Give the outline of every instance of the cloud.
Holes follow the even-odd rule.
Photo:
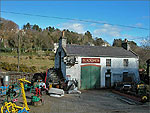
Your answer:
[[[94,27],[98,25],[96,23],[92,23],[91,25],[90,23],[90,26],[94,26]]]
[[[100,24],[104,24],[107,23],[107,21],[96,21],[94,22],[93,20],[93,23],[90,24],[90,26],[94,26],[95,27],[99,26],[99,24],[98,23],[100,23]],[[99,22],[97,23],[97,22]],[[96,23],[95,22],[96,22]]]
[[[142,16],[142,19],[150,19],[150,16]]]
[[[79,33],[85,33],[84,26],[83,24],[79,23],[62,23],[64,24],[60,25],[62,30],[63,29],[67,29],[71,31],[73,31]]]
[[[150,40],[149,36],[135,36],[127,34],[124,34],[121,36],[127,39],[134,40],[146,40],[144,39]]]
[[[95,35],[93,36],[99,36],[103,35],[113,37],[120,37],[121,36],[120,31],[121,33],[121,29],[118,28],[118,27],[107,24],[105,24],[101,26],[101,28],[94,30],[93,34]]]
[[[134,36],[127,34],[123,34],[122,36],[127,39],[133,40],[139,38],[139,37]]]
[[[133,26],[138,27],[142,27],[144,25],[141,23],[137,23]]]

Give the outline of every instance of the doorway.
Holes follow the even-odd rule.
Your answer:
[[[4,86],[4,83],[3,78],[0,78],[0,86]]]
[[[81,89],[95,89],[100,88],[100,66],[82,66],[81,69]]]
[[[109,68],[105,74],[105,86],[106,88],[110,88],[111,86],[111,70]]]

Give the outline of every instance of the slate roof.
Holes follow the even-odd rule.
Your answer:
[[[67,44],[65,50],[67,55],[73,56],[71,55],[80,56],[96,57],[102,56],[100,57],[117,57],[126,58],[124,57],[131,58],[137,58],[138,56],[134,53],[131,51],[126,50],[121,47],[109,47],[97,46],[81,45],[75,45]]]

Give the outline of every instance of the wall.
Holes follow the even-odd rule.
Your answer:
[[[128,72],[130,76],[131,74],[134,75],[135,75],[133,79],[135,80],[133,81],[139,81],[139,72],[138,74],[139,65],[138,58],[113,58],[109,57],[105,58],[101,57],[101,76],[102,74],[101,79],[101,87],[105,87],[105,74],[107,71],[107,69],[111,69],[111,85],[113,86],[115,81],[121,82],[123,79],[123,72]],[[129,61],[129,65],[128,67],[124,67],[123,64],[123,59],[128,59]],[[111,67],[106,67],[106,59],[111,59]]]
[[[24,78],[29,81],[31,81],[31,79],[32,79],[34,74],[33,73],[29,73],[17,72],[0,72],[0,80],[3,79],[4,84],[3,85],[10,84],[14,84],[18,82],[18,79]],[[0,82],[0,84],[1,86],[2,84]]]
[[[53,67],[58,68],[59,68],[60,63],[59,65],[60,60],[59,62],[60,55],[59,57],[59,52],[61,52],[61,70],[64,78],[65,77],[66,79],[66,65],[63,61],[63,59],[65,56],[65,52],[61,46],[59,46],[56,53],[55,58],[55,66]]]
[[[85,57],[78,57],[76,56],[77,61],[78,59],[78,64],[76,64],[73,66],[66,66],[66,75],[69,76],[67,75],[71,76],[66,78],[69,79],[76,79],[78,82],[78,86],[80,89],[81,83],[81,66],[84,65],[90,64],[91,63],[86,63],[82,64],[81,61],[82,58],[87,58]],[[100,63],[96,63],[93,65],[100,65]],[[98,57],[91,57],[93,58],[100,58]],[[89,58],[90,58],[90,57],[86,57]]]
[[[123,64],[123,60],[124,58],[117,58],[107,57],[91,57],[94,58],[100,58],[100,63],[94,63],[94,65],[99,65],[101,66],[101,70],[100,83],[101,83],[100,85],[101,87],[105,87],[105,74],[107,71],[107,69],[110,69],[111,71],[111,85],[113,86],[115,81],[120,82],[123,80],[123,72],[127,72],[131,75],[135,75],[134,78],[135,81],[139,81],[138,64],[139,66],[138,59],[139,58],[125,58],[126,59],[130,60],[129,61],[129,65],[128,67],[124,67]],[[77,79],[79,82],[79,88],[81,84],[81,78],[80,80],[81,72],[81,65],[86,65],[91,63],[86,63],[82,64],[81,62],[81,58],[92,58],[90,57],[77,57],[78,61],[78,64],[76,64],[73,66],[66,66],[66,75],[72,76],[67,78],[68,79]],[[106,67],[106,59],[111,59],[111,67]]]
[[[54,43],[54,47],[53,52],[56,53],[57,49],[59,46],[59,44],[58,43]]]

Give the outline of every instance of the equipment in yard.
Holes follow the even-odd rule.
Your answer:
[[[58,87],[61,88],[62,88],[61,83],[63,79],[60,75],[59,77],[60,73],[61,72],[57,69],[52,68],[48,69],[46,73],[45,80],[46,86],[50,87],[49,86],[49,84],[52,84],[52,87],[57,87],[58,89]]]
[[[18,84],[12,84],[11,86],[10,84],[6,92],[6,100],[4,100],[8,102],[10,97],[10,101],[13,101],[17,99],[21,94],[21,89]]]
[[[125,83],[121,82],[123,83],[116,83],[115,88],[117,90],[121,92],[119,93],[123,93],[134,96],[138,98],[139,98],[140,102],[143,102],[144,103],[148,101],[149,99],[149,94],[148,90],[147,85],[142,82],[141,82],[137,84],[129,84]]]
[[[21,89],[22,96],[24,104],[23,107],[19,106],[18,107],[15,103],[9,102],[5,102],[3,106],[1,108],[1,113],[30,113],[28,111],[30,110],[27,104],[27,102],[24,89],[24,85],[25,81],[27,83],[32,83],[26,80],[24,79],[26,78],[21,78],[23,79],[19,79],[18,78]],[[14,96],[13,87],[12,87],[9,92],[9,94],[13,94],[12,96]]]
[[[1,108],[1,113],[29,113],[27,109],[24,107],[17,106],[15,103],[9,102],[5,102],[3,106]]]
[[[46,88],[47,87],[48,88],[51,83],[52,85],[52,87],[63,88],[62,83],[60,83],[65,81],[63,79],[65,78],[61,77],[61,76],[60,72],[61,74],[60,70],[53,68],[51,68],[47,70],[46,73],[35,73],[32,79],[32,82],[33,84],[40,80],[44,81],[42,82],[46,84],[45,87]],[[44,86],[42,89],[42,93],[43,91]]]
[[[31,98],[31,104],[35,106],[39,106],[43,104],[44,104],[44,102],[42,98],[38,96],[33,95]]]
[[[31,99],[31,104],[35,106],[39,106],[43,104],[44,104],[44,102],[42,98],[37,96],[32,96]]]
[[[62,89],[55,88],[51,88],[48,90],[48,94],[51,96],[56,97],[60,97],[64,96],[64,90]]]
[[[27,111],[30,110],[27,104],[27,102],[25,94],[24,86],[24,82],[28,83],[32,83],[24,78],[21,79],[17,79],[20,81],[20,85],[22,93],[23,101],[24,101],[24,105],[23,105],[26,109]]]
[[[34,90],[36,90],[32,93],[34,94],[31,98],[31,104],[35,106],[39,106],[43,104],[44,104],[44,102],[42,98],[42,93],[43,95],[42,91],[43,93],[46,89],[46,85],[43,81],[42,83],[42,80],[36,80],[38,81],[34,83]]]
[[[130,95],[131,97],[131,95],[135,97],[139,98],[140,101],[144,103],[144,102],[148,101],[149,95],[147,85],[145,83],[141,81],[138,83],[133,82],[133,80],[132,76],[126,75],[127,76],[123,76],[123,80],[124,81],[115,83],[115,89],[117,90],[121,92],[119,93],[124,93]]]
[[[36,96],[33,96],[32,98],[32,102],[36,102],[40,101],[40,98]]]
[[[2,96],[6,95],[6,92],[9,86],[8,85],[6,86],[0,86],[0,96]]]
[[[141,97],[141,102],[145,102],[148,101],[149,95],[147,88],[147,85],[143,83],[141,83],[137,85],[137,95]]]
[[[81,91],[77,90],[78,86],[78,82],[75,78],[75,80],[68,80],[66,84],[67,84],[66,90],[68,94],[81,94]]]

